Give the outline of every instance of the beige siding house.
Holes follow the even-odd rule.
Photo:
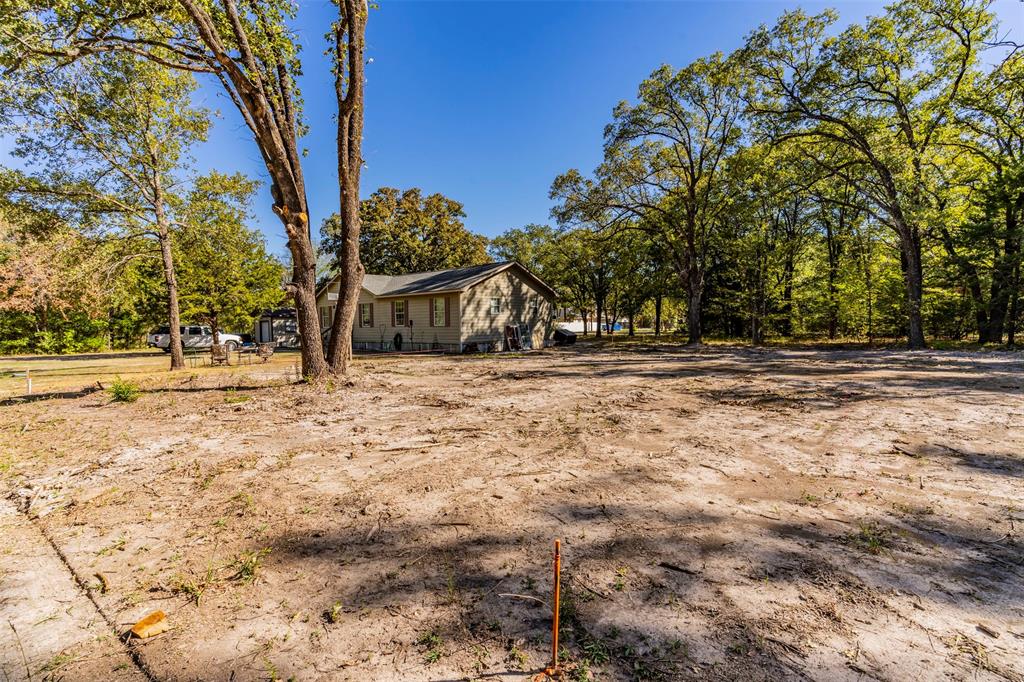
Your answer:
[[[556,292],[519,263],[506,262],[433,272],[417,273],[395,276],[365,275],[352,336],[354,350],[442,350],[450,352],[505,349],[508,326],[517,328],[524,347],[539,348],[551,341],[553,335]],[[337,302],[338,282],[336,278],[320,289],[317,300],[322,329],[330,326]]]

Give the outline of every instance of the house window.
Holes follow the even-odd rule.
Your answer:
[[[330,327],[332,321],[331,317],[332,307],[330,306],[320,306],[319,310],[320,316],[320,324],[322,329]]]
[[[406,322],[405,300],[393,301],[393,308],[394,326],[405,326]]]
[[[361,303],[359,306],[359,327],[373,327],[373,318],[372,303]]]
[[[501,299],[498,297],[492,297],[490,300],[490,314],[501,314]]]
[[[447,299],[443,297],[432,299],[432,308],[433,326],[438,327],[443,327],[447,326],[446,317],[446,309]]]
[[[530,303],[530,311],[532,315],[536,316],[539,311],[539,297],[533,297]]]

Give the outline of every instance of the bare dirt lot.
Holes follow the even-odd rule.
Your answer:
[[[243,373],[183,375],[152,386],[134,404],[113,403],[107,393],[0,407],[0,679],[317,680],[528,679],[547,662],[549,626],[550,558],[552,539],[563,539],[563,639],[569,679],[634,680],[1024,680],[1024,359],[1021,355],[636,346],[586,347],[516,356],[360,358],[351,381],[333,386],[271,385]],[[123,644],[117,637],[155,608],[166,612],[171,631]]]

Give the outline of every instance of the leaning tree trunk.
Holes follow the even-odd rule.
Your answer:
[[[293,262],[293,280],[288,287],[294,301],[301,344],[302,372],[307,379],[318,379],[328,373],[320,337],[320,327],[316,303],[316,255],[312,246],[300,152],[298,145],[299,123],[294,99],[292,77],[279,52],[271,48],[269,55],[257,55],[251,47],[246,26],[240,17],[236,0],[223,0],[228,25],[219,25],[200,0],[178,0],[218,67],[218,77],[252,133],[272,181],[273,209],[284,225]],[[238,50],[229,52],[229,42],[233,42]],[[263,61],[269,62],[268,69],[261,68]],[[230,35],[233,41],[226,41],[223,35]]]
[[[293,276],[290,288],[295,305],[297,322],[301,343],[302,374],[308,380],[316,380],[328,373],[320,338],[320,326],[316,301],[316,259],[308,233],[308,225],[305,212],[300,212],[301,218],[293,221],[289,219],[289,211],[281,210],[279,214],[289,236],[288,245],[293,258]]]
[[[363,161],[361,155],[364,108],[364,55],[365,31],[368,9],[365,0],[339,0],[339,17],[334,27],[335,71],[335,88],[338,107],[337,138],[337,154],[340,196],[341,250],[337,255],[339,271],[339,295],[331,330],[328,360],[332,370],[338,374],[346,374],[352,353],[352,335],[359,294],[365,270],[360,260],[359,239],[361,229],[360,212],[360,172]]]

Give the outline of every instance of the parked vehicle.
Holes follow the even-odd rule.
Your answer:
[[[213,333],[210,327],[198,325],[180,326],[182,345],[184,349],[209,349],[213,344]],[[164,326],[155,330],[147,338],[147,346],[159,348],[170,353],[170,338],[169,327]],[[220,344],[227,346],[228,351],[234,351],[242,345],[243,339],[238,335],[219,332]]]

